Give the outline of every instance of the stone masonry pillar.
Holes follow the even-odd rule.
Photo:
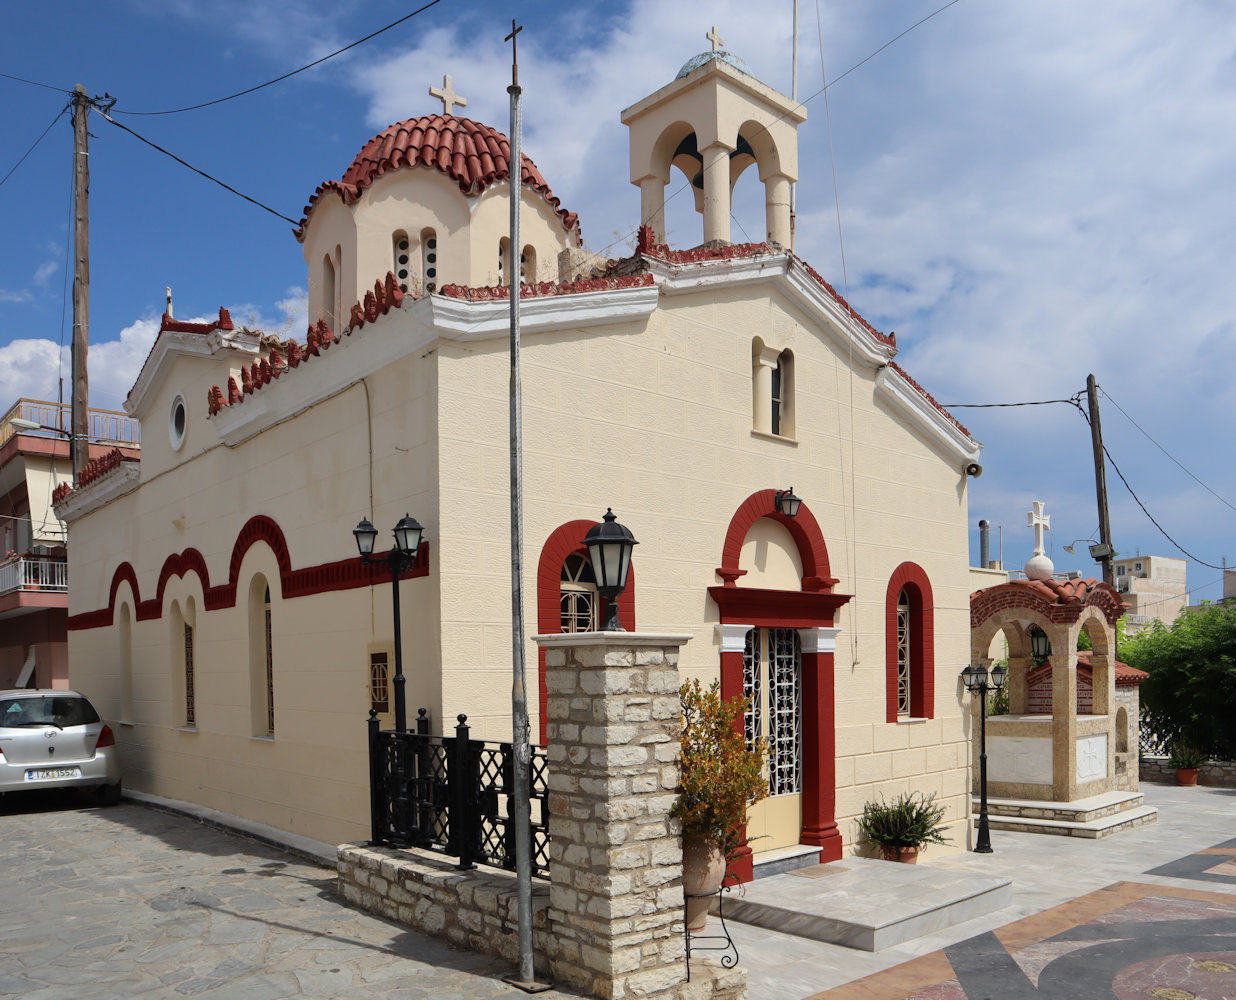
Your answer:
[[[606,632],[535,636],[546,653],[550,860],[550,920],[562,943],[562,957],[551,965],[554,978],[607,1000],[746,997],[745,974],[740,970],[719,971],[692,961],[692,983],[686,984],[681,844],[677,822],[669,816],[679,781],[679,649],[691,636]]]

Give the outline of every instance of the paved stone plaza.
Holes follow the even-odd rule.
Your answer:
[[[128,801],[113,810],[41,797],[0,801],[0,893],[6,901],[0,927],[0,995],[43,1000],[105,1000],[138,996],[276,1000],[299,997],[423,1000],[513,1000],[526,995],[501,982],[507,964],[456,950],[431,938],[345,907],[336,896],[333,868],[188,818]],[[863,952],[741,924],[732,925],[750,981],[750,1000],[961,1000],[1042,998],[1146,1000],[1216,1000],[1236,993],[1236,790],[1146,785],[1147,801],[1160,809],[1160,822],[1102,841],[998,832],[993,855],[960,854],[923,861],[926,866],[1012,877],[1012,903],[1000,911],[880,952]],[[553,991],[540,995],[559,1000],[575,994]],[[828,880],[802,879],[805,888]]]

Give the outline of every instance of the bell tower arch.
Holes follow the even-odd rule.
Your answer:
[[[807,118],[805,108],[756,79],[742,60],[724,49],[715,26],[708,36],[714,49],[689,59],[672,82],[624,111],[620,119],[630,130],[630,181],[641,190],[641,224],[652,227],[657,242],[665,241],[665,189],[676,166],[693,185],[696,210],[703,215],[703,243],[729,243],[732,191],[741,173],[754,164],[765,190],[767,240],[788,248],[791,242],[790,189],[797,176],[797,126]]]

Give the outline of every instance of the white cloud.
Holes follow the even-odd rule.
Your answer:
[[[39,266],[36,270],[33,277],[34,283],[40,287],[45,287],[50,279],[59,270],[59,263],[56,261],[47,261]]]
[[[12,291],[4,289],[0,289],[0,302],[10,302],[17,303],[30,301],[31,297],[30,293],[24,290]]]

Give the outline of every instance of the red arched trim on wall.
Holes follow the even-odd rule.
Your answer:
[[[139,621],[159,618],[162,614],[163,597],[169,580],[193,572],[199,577],[206,611],[235,607],[241,566],[245,555],[255,544],[264,543],[271,549],[279,567],[279,583],[283,600],[380,584],[386,581],[386,561],[383,553],[376,553],[372,564],[366,564],[358,557],[293,569],[285,536],[276,521],[266,515],[255,515],[241,528],[232,549],[227,582],[212,587],[204,557],[195,547],[169,555],[162,564],[153,598],[142,600],[135,570],[129,561],[121,563],[113,573],[107,607],[70,616],[67,621],[69,631],[110,626],[114,619],[117,590],[122,582],[129,582],[134,602],[134,618]],[[400,580],[426,576],[429,571],[429,543],[423,540],[416,559]]]
[[[796,516],[792,518],[775,511],[776,489],[765,489],[752,494],[739,506],[730,523],[724,541],[721,567],[716,570],[728,588],[735,586],[735,581],[746,572],[740,569],[741,548],[750,528],[762,517],[767,517],[783,525],[789,532],[797,545],[803,570],[802,590],[829,592],[838,581],[831,576],[826,545],[818,523],[806,503],[802,503]]]
[[[911,716],[917,718],[932,718],[934,714],[934,610],[932,590],[927,573],[917,564],[906,561],[896,568],[890,579],[886,593],[886,718],[889,723],[898,720],[897,613],[898,599],[902,590],[906,590],[910,608],[911,692]]]
[[[587,532],[600,522],[580,519],[564,523],[553,531],[543,544],[538,564],[537,587],[537,630],[539,634],[553,634],[561,631],[561,571],[566,558],[573,554],[588,555],[582,542]],[[635,591],[635,568],[633,560],[629,571],[627,587],[617,600],[620,624],[628,631],[635,631],[634,595]],[[543,647],[538,655],[539,742],[544,743],[546,739],[547,690],[545,681],[546,657]]]

